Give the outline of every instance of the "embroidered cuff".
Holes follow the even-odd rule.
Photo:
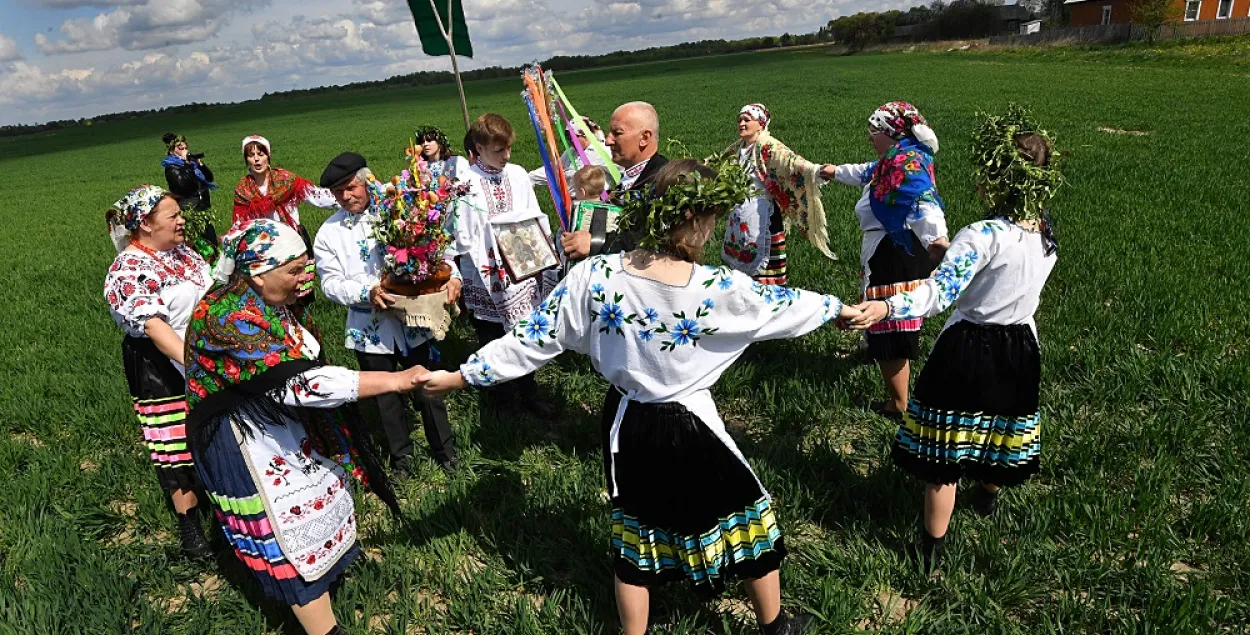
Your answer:
[[[824,311],[823,318],[824,322],[828,322],[832,320],[838,319],[843,308],[843,304],[839,297],[829,295],[824,296]]]
[[[494,369],[480,358],[477,354],[473,354],[467,362],[461,365],[460,371],[466,382],[470,385],[477,387],[482,387],[494,385],[496,380]]]

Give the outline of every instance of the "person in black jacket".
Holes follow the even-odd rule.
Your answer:
[[[620,206],[628,197],[642,195],[668,159],[659,153],[658,115],[653,105],[636,100],[618,107],[611,117],[607,143],[611,150],[612,161],[622,168],[621,180],[612,196],[613,201]],[[629,251],[637,248],[639,236],[629,232],[597,232],[593,230],[565,233],[561,240],[565,253],[569,260],[579,260],[591,255]],[[600,223],[592,223],[592,228],[603,225]]]
[[[218,187],[213,181],[213,173],[202,161],[203,155],[190,155],[186,137],[169,132],[162,137],[167,149],[167,154],[162,162],[169,191],[180,204],[186,221],[184,231],[190,246],[210,263],[216,262],[219,241],[211,219],[211,201],[210,192]]]

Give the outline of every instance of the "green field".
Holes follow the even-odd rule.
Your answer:
[[[957,506],[941,577],[921,580],[899,553],[917,530],[922,488],[888,463],[892,424],[867,412],[867,403],[883,394],[876,369],[855,358],[855,337],[829,328],[800,340],[759,345],[725,376],[715,392],[722,413],[777,503],[792,554],[782,571],[784,600],[819,615],[820,633],[1247,633],[1250,616],[1250,296],[1248,170],[1244,144],[1250,80],[1236,64],[1167,64],[1090,54],[906,53],[844,57],[807,49],[563,74],[560,82],[579,109],[605,123],[614,105],[637,98],[657,104],[664,137],[678,137],[700,157],[730,143],[739,106],[761,100],[773,110],[773,133],[813,161],[870,161],[864,120],[879,103],[903,98],[919,105],[943,141],[936,168],[952,232],[983,214],[973,194],[970,137],[979,109],[1000,109],[1011,99],[1027,104],[1059,138],[1069,181],[1054,205],[1061,257],[1038,314],[1043,350],[1044,460],[1040,477],[1006,495],[997,518],[984,520]],[[381,175],[398,172],[407,136],[421,123],[439,124],[458,140],[462,126],[453,86],[432,89],[357,93],[240,106],[0,140],[0,470],[0,633],[297,633],[299,626],[286,608],[260,600],[257,588],[229,554],[206,566],[179,559],[174,525],[146,458],[124,383],[117,330],[101,295],[102,280],[113,255],[102,213],[123,192],[142,182],[161,183],[162,132],[184,133],[219,175],[217,227],[225,229],[232,186],[240,176],[239,139],[258,132],[274,142],[274,164],[315,179],[329,159],[344,149],[362,152]],[[449,479],[428,460],[401,488],[412,529],[397,526],[370,496],[360,506],[365,553],[334,599],[339,620],[352,633],[615,633],[597,413],[604,385],[584,358],[568,356],[540,372],[540,383],[564,413],[558,423],[499,417],[472,391],[451,398],[452,416],[468,467]],[[852,210],[859,191],[834,184],[824,191],[838,263],[825,261],[801,238],[791,242],[791,283],[849,298],[857,294],[859,235]],[[753,633],[748,605],[738,589],[717,604],[700,604],[683,588],[671,587],[652,604],[658,633]],[[516,163],[539,165],[517,80],[468,84],[471,112],[500,111],[517,125]],[[355,365],[341,344],[345,311],[321,301],[315,311],[333,362]],[[462,324],[443,346],[444,364],[460,363],[475,347],[471,329]],[[320,210],[303,210],[311,231],[327,216]],[[927,346],[943,320],[926,325]]]

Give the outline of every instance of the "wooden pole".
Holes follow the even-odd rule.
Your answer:
[[[455,79],[458,90],[466,133],[470,126],[470,120],[461,77],[458,67],[457,57],[452,36],[454,29],[453,0],[448,0],[448,8],[449,26],[444,25],[434,0],[429,0],[439,28],[448,45]]]

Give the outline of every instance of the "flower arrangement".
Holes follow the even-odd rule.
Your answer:
[[[468,184],[459,184],[445,175],[435,176],[418,151],[410,153],[411,166],[386,183],[370,176],[368,184],[380,217],[371,235],[385,247],[384,272],[403,284],[411,284],[425,281],[436,275],[443,266],[444,253],[452,238],[445,227],[454,210],[456,200],[467,193]],[[410,151],[415,150],[415,142],[410,142]]]

